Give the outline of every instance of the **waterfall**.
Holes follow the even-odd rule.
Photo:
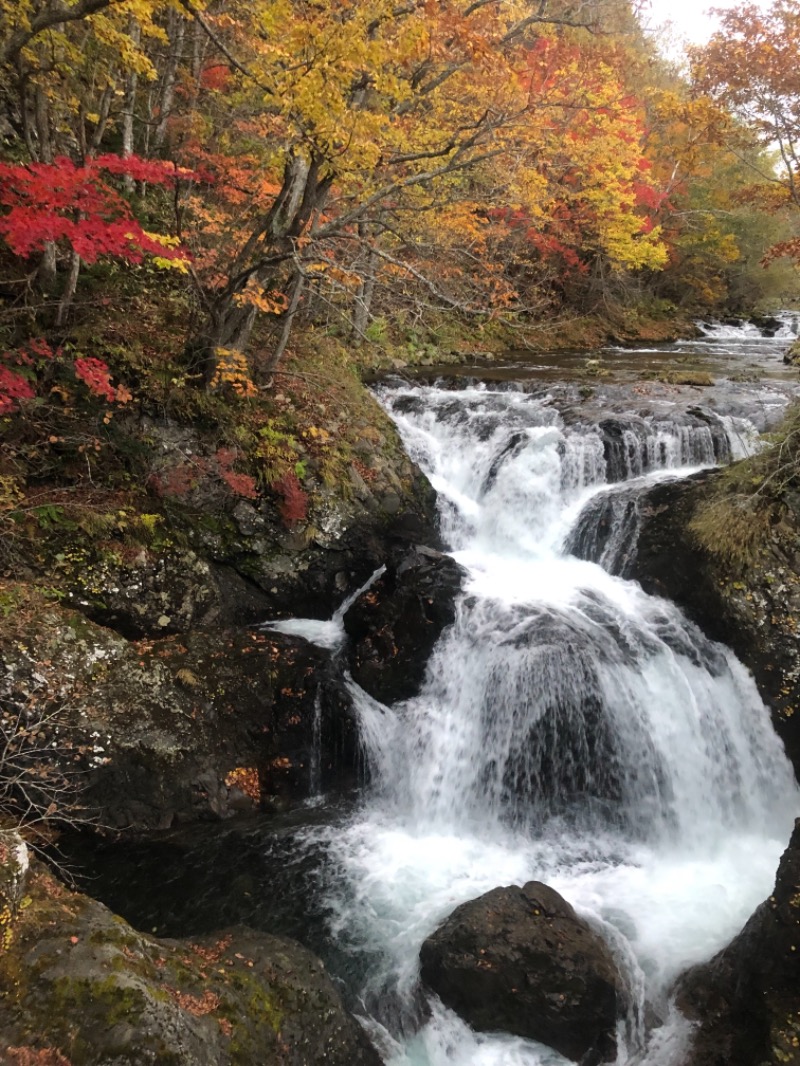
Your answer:
[[[697,324],[703,336],[717,340],[733,339],[738,340],[794,340],[800,330],[800,315],[791,311],[780,311],[772,315],[763,316],[757,323],[740,319],[733,319],[722,322],[701,322]]]
[[[425,1008],[416,965],[420,943],[458,904],[494,887],[535,878],[549,883],[603,931],[625,970],[637,1003],[622,1040],[618,1062],[671,1066],[688,1036],[688,1028],[669,1007],[668,989],[680,970],[722,948],[768,891],[798,803],[794,777],[750,676],[727,649],[706,639],[676,608],[617,576],[635,539],[638,493],[655,479],[678,476],[740,455],[750,437],[747,424],[698,409],[657,417],[616,415],[568,425],[547,397],[482,386],[458,390],[405,385],[380,392],[410,451],[438,491],[443,535],[469,576],[452,626],[441,636],[418,697],[388,708],[351,685],[373,784],[355,816],[328,836],[330,926],[335,939],[362,963],[361,1001],[370,1029],[392,1066],[552,1066],[565,1060],[535,1043],[498,1035],[477,1035],[436,1001]],[[644,999],[663,1023],[647,1039],[635,1018],[644,1016]]]

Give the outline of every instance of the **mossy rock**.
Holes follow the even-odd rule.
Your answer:
[[[237,927],[194,941],[167,941],[140,934],[102,905],[85,896],[68,891],[42,867],[35,864],[28,886],[28,905],[19,913],[10,942],[0,958],[0,1029],[7,1048],[23,1048],[35,1053],[57,1048],[71,1066],[264,1066],[308,1066],[324,1062],[336,1066],[378,1066],[380,1059],[361,1028],[347,1012],[321,961],[295,942]]]
[[[714,382],[714,377],[709,373],[704,371],[682,370],[672,371],[660,375],[659,380],[666,384],[686,386],[705,387],[713,386]]]
[[[39,788],[41,813],[56,803],[48,817],[74,824],[90,820],[124,831],[159,828],[256,810],[270,795],[301,802],[317,787],[331,788],[352,787],[356,778],[358,738],[346,688],[331,667],[331,654],[298,638],[241,627],[211,630],[199,629],[157,641],[132,642],[76,612],[21,588],[16,610],[0,620],[0,718],[4,727],[13,728],[18,713],[26,725],[48,731],[37,755],[37,766],[59,773],[70,784],[70,794]],[[317,764],[319,780],[312,782],[312,755]]]

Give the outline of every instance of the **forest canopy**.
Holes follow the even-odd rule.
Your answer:
[[[0,167],[1,329],[11,352],[33,334],[56,346],[87,313],[86,300],[101,290],[113,301],[122,279],[164,295],[172,322],[180,318],[186,373],[207,388],[231,386],[244,393],[270,379],[300,323],[333,323],[356,344],[379,339],[387,321],[423,321],[446,311],[464,321],[522,323],[564,313],[620,315],[630,308],[720,312],[784,297],[793,280],[787,267],[767,275],[758,263],[797,255],[794,126],[798,4],[782,3],[763,18],[747,5],[725,16],[724,28],[695,59],[691,81],[668,66],[624,0],[218,0],[0,0],[0,78],[3,146]],[[5,409],[35,392],[44,363],[7,358],[1,372]]]

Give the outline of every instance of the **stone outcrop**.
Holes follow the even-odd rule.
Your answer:
[[[256,1062],[300,1066],[323,1062],[336,1066],[378,1066],[381,1060],[358,1023],[347,1012],[321,961],[297,943],[238,926],[192,941],[159,940],[139,933],[98,902],[66,889],[40,866],[34,863],[27,877],[25,892],[6,927],[5,948],[0,957],[0,1057],[4,1063],[48,1063],[52,1066],[136,1066],[171,1063],[175,1066],[251,1066]]]
[[[789,846],[782,857],[772,895],[759,906],[737,937],[708,963],[694,967],[682,976],[677,986],[677,1002],[687,1017],[698,1023],[691,1052],[685,1066],[797,1066],[800,1062],[800,823],[798,819]]]
[[[403,551],[412,542],[439,546],[434,489],[402,449],[396,431],[372,398],[363,393],[364,416],[347,429],[354,440],[350,462],[336,467],[336,484],[330,485],[316,460],[309,460],[302,487],[304,516],[288,520],[282,512],[280,496],[270,491],[256,499],[234,499],[216,473],[213,459],[215,444],[189,426],[149,421],[131,428],[135,434],[146,434],[158,457],[153,461],[150,486],[170,483],[170,471],[185,469],[188,455],[192,476],[178,498],[169,498],[169,514],[150,516],[158,519],[150,546],[132,560],[92,554],[88,566],[94,572],[93,587],[118,590],[108,604],[123,624],[131,620],[141,628],[133,635],[154,635],[188,629],[184,620],[166,629],[162,617],[177,618],[188,594],[198,601],[194,624],[227,625],[290,616],[328,618],[347,593],[357,589],[395,551]],[[76,586],[76,601],[86,603],[85,611],[103,622],[103,605],[94,604],[92,595],[77,596],[86,566],[61,566],[58,578]],[[141,614],[141,602],[125,592],[147,590],[155,609]],[[188,555],[192,577],[184,576],[180,560]],[[253,617],[230,617],[241,604]]]
[[[521,887],[496,888],[478,899],[459,906],[420,949],[422,981],[478,1031],[500,1030],[545,1043],[574,1061],[611,1061],[615,1054],[615,1025],[627,1006],[628,994],[608,946],[556,891],[536,881]]]
[[[132,640],[183,632],[196,627],[206,628],[254,624],[271,616],[271,598],[255,584],[245,579],[231,567],[210,562],[193,551],[168,548],[157,551],[141,547],[129,557],[88,558],[68,571],[64,601],[94,621]]]
[[[390,561],[383,575],[350,607],[343,620],[350,641],[348,656],[352,677],[374,698],[386,704],[416,695],[423,679],[430,654],[442,631],[455,620],[455,602],[462,586],[465,570],[450,557],[430,548],[415,546],[396,562]]]
[[[39,729],[40,764],[69,775],[73,795],[57,797],[59,812],[68,821],[89,818],[119,830],[164,828],[174,823],[223,817],[292,800],[299,801],[320,790],[354,784],[358,743],[347,690],[331,670],[330,653],[298,638],[244,628],[193,631],[185,635],[131,642],[74,611],[21,592],[14,612],[5,619],[0,636],[0,713],[9,731],[19,714],[21,726]],[[43,810],[50,802],[45,788],[42,793]]]
[[[646,591],[675,601],[710,638],[726,643],[753,673],[761,695],[770,710],[775,729],[782,740],[796,773],[800,775],[800,642],[796,636],[800,610],[800,523],[790,518],[771,530],[762,551],[747,566],[736,565],[703,547],[690,526],[702,502],[707,499],[718,473],[706,472],[683,481],[672,481],[654,486],[639,502],[641,524],[636,551],[625,572],[640,582]]]

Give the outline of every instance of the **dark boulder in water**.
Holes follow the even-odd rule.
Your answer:
[[[455,601],[460,592],[465,571],[451,557],[429,548],[417,546],[403,556],[398,563],[389,565],[384,573],[355,603],[345,615],[344,625],[351,642],[349,662],[353,678],[375,699],[386,704],[412,697],[419,692],[429,656],[443,629],[455,621]]]
[[[684,1013],[698,1024],[686,1066],[796,1066],[800,1061],[800,823],[798,819],[789,846],[781,859],[773,894],[759,906],[737,937],[708,963],[693,967],[678,982],[677,1001]]]
[[[612,1061],[616,1052],[615,1026],[625,1012],[630,997],[608,946],[556,891],[539,882],[529,882],[523,887],[498,888],[457,908],[437,931],[425,941],[420,952],[422,981],[477,1031],[503,1031],[542,1042],[575,1061]]]

